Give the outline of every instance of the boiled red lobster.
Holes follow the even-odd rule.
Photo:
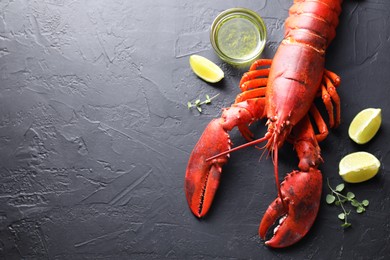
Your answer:
[[[248,72],[243,75],[240,84],[242,93],[237,96],[234,105],[223,110],[221,118],[212,120],[208,125],[191,153],[186,171],[185,182],[185,193],[190,208],[194,215],[200,218],[206,215],[211,205],[219,184],[223,165],[227,163],[230,153],[244,147],[266,141],[265,147],[273,160],[278,197],[270,204],[260,224],[259,234],[262,239],[266,239],[266,234],[276,221],[280,223],[274,230],[273,236],[264,244],[275,248],[291,246],[305,236],[314,222],[319,208],[322,186],[322,176],[318,167],[322,161],[319,144],[328,134],[328,128],[314,102],[316,97],[322,97],[329,117],[329,127],[336,127],[340,122],[340,103],[336,88],[340,83],[340,79],[335,73],[324,69],[325,51],[335,36],[342,0],[295,0],[289,11],[289,16],[285,23],[285,35],[277,51],[273,60],[259,60],[253,63]],[[294,170],[285,177],[283,182],[279,184],[278,161],[278,151],[285,141],[291,142],[296,150],[299,160],[298,170]],[[268,130],[263,138],[253,140],[253,135],[248,126],[254,122],[267,117]],[[242,135],[250,142],[235,148],[231,148],[232,143],[227,133],[237,126]],[[316,126],[316,133],[312,124]]]

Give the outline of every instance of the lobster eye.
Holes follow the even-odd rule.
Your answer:
[[[268,119],[272,122],[276,122],[277,120],[277,116],[273,116]]]

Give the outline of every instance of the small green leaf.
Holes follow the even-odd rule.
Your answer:
[[[326,198],[326,202],[329,204],[332,204],[334,201],[335,203],[336,197],[330,194],[327,194]]]
[[[355,199],[355,194],[352,192],[345,191],[346,195],[343,195],[342,192],[345,188],[345,184],[344,183],[338,184],[334,190],[330,185],[328,179],[328,186],[331,192],[331,193],[327,195],[326,200],[327,203],[330,204],[334,203],[337,206],[341,206],[342,212],[343,213],[338,214],[338,218],[344,222],[341,226],[345,228],[350,227],[352,224],[348,222],[348,216],[350,215],[351,211],[352,210],[347,210],[346,205],[347,202],[350,202],[351,206],[355,207],[355,211],[360,214],[366,211],[366,207],[370,204],[368,200],[364,200],[361,202]]]
[[[358,212],[359,214],[364,212],[365,210],[365,208],[361,206],[357,208],[356,210],[357,214]]]
[[[206,96],[205,94],[206,100],[202,101],[199,99],[195,100],[194,103],[188,101],[187,105],[188,109],[193,108],[191,107],[196,107],[199,112],[200,112],[201,114],[202,110],[201,106],[205,104],[210,104],[212,99],[213,99],[219,95],[219,94],[216,95],[210,98],[210,96],[206,94]]]
[[[344,189],[345,185],[342,183],[338,185],[337,185],[335,189],[336,191],[340,192]]]
[[[346,228],[350,227],[351,225],[351,223],[343,223],[341,226],[341,227]]]
[[[349,192],[347,193],[347,197],[349,200],[353,200],[351,199],[355,198],[355,194],[351,192]]]
[[[355,207],[359,207],[360,205],[360,203],[356,200],[354,199],[351,201],[351,205]]]

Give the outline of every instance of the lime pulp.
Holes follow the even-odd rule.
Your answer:
[[[218,82],[224,77],[224,73],[219,66],[214,63],[208,59],[202,56],[198,55],[191,55],[189,60],[191,68],[196,75],[207,82],[214,83]]]
[[[372,178],[377,174],[380,167],[380,161],[373,155],[369,153],[365,152],[356,152],[347,155],[343,157],[339,164],[339,174],[343,179],[345,181],[351,183],[357,183],[362,182],[368,180]]]
[[[360,144],[364,144],[371,140],[375,136],[379,129],[382,121],[381,116],[381,109],[377,108],[368,108],[359,112],[354,118],[350,124],[348,131],[349,137],[357,143]]]

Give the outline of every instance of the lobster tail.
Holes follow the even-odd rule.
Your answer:
[[[289,17],[286,19],[285,28],[286,26],[285,39],[292,39],[298,43],[307,44],[313,48],[324,53],[326,48],[334,38],[336,34],[336,28],[339,22],[338,18],[341,12],[341,1],[328,0],[316,1],[298,1],[296,0],[289,10]]]

